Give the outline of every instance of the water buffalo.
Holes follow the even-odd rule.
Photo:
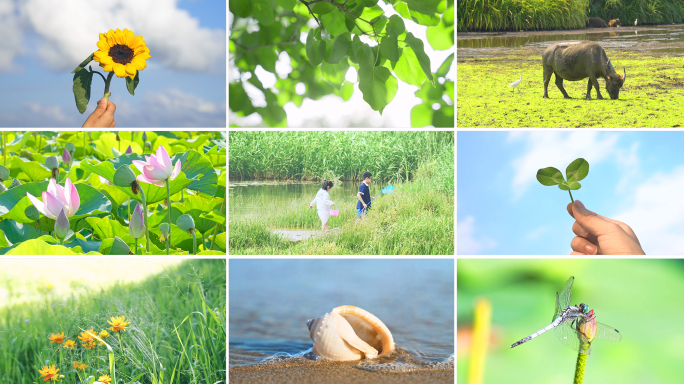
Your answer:
[[[554,43],[545,50],[543,54],[544,98],[548,98],[548,85],[552,74],[555,74],[556,85],[566,98],[571,98],[563,87],[563,80],[576,81],[589,77],[586,99],[590,101],[592,85],[596,90],[598,99],[602,99],[597,78],[602,77],[606,82],[606,88],[611,99],[618,99],[620,90],[626,79],[626,72],[623,68],[623,76],[618,75],[602,47],[597,43],[590,41],[581,41],[577,42],[566,42]]]
[[[620,27],[621,25],[621,23],[619,19],[613,19],[609,21],[609,26],[612,27]]]
[[[598,17],[591,17],[587,19],[586,27],[593,28],[604,28],[608,27],[608,26],[604,20]]]

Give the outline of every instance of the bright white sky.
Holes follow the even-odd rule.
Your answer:
[[[681,149],[684,145],[684,132],[609,132],[587,131],[482,132],[462,131],[457,134],[458,207],[457,212],[458,254],[562,255],[571,253],[570,243],[574,235],[571,229],[574,219],[565,211],[570,199],[568,192],[555,187],[542,186],[536,179],[537,169],[553,166],[564,173],[567,165],[580,156],[590,163],[589,175],[581,182],[581,189],[572,192],[573,197],[582,201],[589,210],[626,223],[633,229],[647,254],[668,255],[684,253],[684,201],[684,157]]]
[[[316,101],[306,98],[299,108],[293,102],[289,102],[284,106],[288,120],[288,127],[294,128],[301,127],[320,128],[319,120],[323,121],[324,127],[345,127],[362,125],[364,127],[411,127],[410,114],[412,107],[423,101],[414,95],[418,87],[407,84],[399,80],[398,92],[393,100],[383,111],[382,115],[378,112],[371,109],[369,105],[363,100],[363,96],[356,83],[351,98],[346,102],[336,95],[328,95]],[[419,25],[410,20],[403,19],[407,30],[424,41],[425,51],[430,58],[432,72],[436,71],[453,50],[435,51],[427,41],[426,34],[427,27]],[[229,111],[229,123],[247,127],[260,125],[262,121],[261,117],[255,114],[242,118]],[[276,76],[264,70],[259,65],[255,72],[257,76],[264,86],[272,89],[276,81]],[[247,92],[255,105],[265,105],[263,93],[253,87],[247,87]],[[281,61],[287,58],[286,54],[281,54],[276,65],[276,71],[283,75],[292,71],[289,61]],[[398,13],[390,6],[381,1],[377,4],[384,9],[387,17]],[[351,82],[356,81],[356,70],[351,66],[345,78]],[[230,67],[229,72],[229,82],[234,81],[239,75],[237,69]],[[455,60],[446,78],[455,81]],[[233,21],[233,15],[229,13],[229,26]],[[302,33],[301,40],[305,41],[307,33]],[[315,21],[311,19],[312,26],[316,26]]]

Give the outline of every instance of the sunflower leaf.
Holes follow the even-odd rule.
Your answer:
[[[75,98],[76,105],[80,113],[83,114],[87,108],[88,103],[90,97],[93,73],[89,71],[84,68],[82,68],[76,72],[73,78],[73,91]]]
[[[139,75],[140,71],[136,71],[135,79],[131,79],[128,75],[126,78],[126,85],[128,90],[131,95],[134,95],[134,92],[139,82]]]
[[[92,54],[80,64],[79,65],[79,66],[74,69],[71,73],[75,73],[82,69],[84,69],[86,65],[88,65],[94,58],[94,53]]]

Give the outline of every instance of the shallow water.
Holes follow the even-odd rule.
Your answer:
[[[569,31],[512,32],[490,33],[459,33],[457,41],[458,58],[495,56],[504,53],[512,51],[511,48],[519,49],[541,50],[558,41],[582,40],[589,40],[598,42],[603,48],[618,49],[626,49],[666,53],[676,56],[684,55],[684,26],[680,25],[672,26],[655,26],[588,29]]]
[[[453,368],[454,338],[454,260],[278,260],[229,260],[229,355],[231,368],[266,364],[278,366],[302,362],[318,364],[310,350],[313,345],[305,321],[323,315],[339,305],[353,305],[369,311],[385,323],[392,333],[397,347],[397,352],[387,358],[357,362],[358,369],[399,372]]]

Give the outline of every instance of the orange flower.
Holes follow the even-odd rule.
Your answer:
[[[93,330],[95,329],[92,328],[86,331],[82,332],[81,333],[79,337],[78,337],[82,344],[85,349],[90,350],[96,347],[98,342],[96,340],[92,335],[98,334]]]
[[[103,339],[105,339],[111,335],[105,330],[103,330],[99,333],[99,337]]]
[[[113,327],[109,328],[111,330],[115,332],[126,331],[126,326],[127,326],[131,323],[125,321],[125,316],[122,316],[118,317],[111,317],[109,322],[107,323]]]
[[[65,335],[63,331],[61,334],[56,334],[58,333],[52,334],[49,337],[50,342],[53,343],[61,344],[64,340],[66,336]]]
[[[71,340],[66,340],[66,342],[64,344],[64,348],[67,349],[74,349],[75,343],[75,341]]]
[[[40,375],[41,374],[40,378],[44,378],[43,380],[44,382],[51,381],[56,381],[62,376],[58,374],[59,370],[60,369],[57,369],[55,365],[51,365],[53,366],[43,366],[39,371]]]
[[[98,379],[98,381],[103,383],[104,384],[111,384],[111,380],[110,376],[106,375],[102,376],[101,375]]]
[[[85,371],[85,369],[89,366],[85,364],[78,361],[74,361],[73,364],[73,368],[77,370]]]

